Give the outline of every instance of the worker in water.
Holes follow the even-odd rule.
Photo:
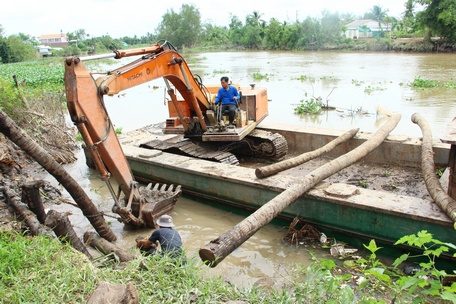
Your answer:
[[[172,217],[168,215],[163,215],[156,221],[159,228],[154,231],[151,236],[147,239],[140,238],[135,241],[137,242],[136,247],[138,248],[146,255],[154,254],[158,252],[155,245],[157,241],[160,245],[161,249],[160,255],[168,255],[174,258],[181,258],[183,254],[182,240],[178,232],[172,228],[174,226]]]
[[[240,97],[237,89],[229,84],[229,78],[226,76],[224,76],[220,79],[222,87],[218,91],[217,95],[215,99],[215,104],[221,103],[222,108],[221,109],[221,114],[228,110],[229,116],[229,124],[233,126],[236,111],[238,106],[238,101]],[[221,117],[218,118],[221,119]]]

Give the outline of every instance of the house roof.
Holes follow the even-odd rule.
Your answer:
[[[370,19],[359,19],[361,20],[356,20],[346,25],[347,29],[350,30],[362,28],[364,26],[369,29],[373,31],[379,31],[380,29],[378,21]],[[381,23],[381,26],[383,30],[387,29],[389,25],[385,23]]]
[[[38,37],[40,39],[48,39],[57,38],[66,37],[66,34],[62,33],[57,33],[59,34],[45,34]]]

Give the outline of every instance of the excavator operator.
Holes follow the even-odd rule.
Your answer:
[[[238,105],[238,101],[240,97],[237,89],[229,84],[229,78],[226,76],[224,76],[220,79],[222,87],[218,91],[217,95],[215,99],[216,106],[221,101],[221,114],[219,117],[220,123],[223,123],[222,114],[227,111],[229,114],[229,124],[230,126],[234,125],[235,112],[236,112]]]

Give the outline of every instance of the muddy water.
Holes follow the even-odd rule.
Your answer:
[[[420,129],[410,121],[411,114],[420,112],[431,124],[434,137],[438,137],[448,122],[456,115],[456,89],[436,89],[418,90],[412,89],[407,85],[418,76],[428,79],[456,82],[456,54],[389,54],[385,53],[281,52],[221,52],[195,54],[186,57],[194,74],[200,75],[204,83],[218,83],[221,75],[227,75],[235,82],[247,85],[251,83],[268,88],[270,103],[268,122],[329,128],[348,129],[358,127],[365,132],[374,131],[384,122],[376,117],[376,105],[381,105],[389,110],[402,113],[402,121],[393,133],[420,136]],[[214,269],[202,267],[207,276],[222,275],[224,279],[237,285],[250,286],[257,280],[264,277],[272,277],[278,280],[285,278],[296,263],[307,265],[310,261],[310,254],[304,249],[285,245],[280,241],[286,230],[283,226],[270,224],[262,229]],[[184,197],[179,199],[173,213],[176,223],[176,228],[181,234],[189,256],[197,258],[198,250],[210,240],[218,236],[242,220],[246,216],[232,213]],[[128,131],[149,124],[163,121],[168,117],[163,80],[158,80],[126,91],[116,96],[104,98],[114,125]],[[112,200],[106,187],[99,179],[97,173],[85,166],[82,153],[77,163],[65,166],[84,188],[101,210],[109,212],[112,204]],[[301,117],[293,114],[293,108],[309,95],[320,97],[339,109],[321,115]],[[133,248],[135,237],[150,235],[150,230],[130,230],[111,218],[113,230],[119,238],[119,244],[125,248]],[[79,235],[89,228],[89,223],[77,209],[64,204],[56,209],[72,212],[71,220]],[[267,79],[254,80],[253,73],[267,74]],[[325,250],[312,249],[318,256],[327,257]],[[356,110],[364,110],[367,114],[357,115]]]
[[[290,273],[296,264],[307,265],[311,262],[311,255],[307,249],[311,250],[315,256],[326,258],[331,258],[328,251],[311,246],[301,247],[291,246],[281,241],[288,228],[285,224],[269,224],[261,229],[243,245],[237,249],[215,268],[210,268],[202,264],[198,254],[199,249],[211,240],[219,236],[244,219],[249,214],[243,213],[236,213],[231,210],[221,209],[213,206],[208,202],[203,203],[195,201],[187,197],[180,197],[172,213],[175,223],[175,228],[181,234],[188,258],[193,258],[200,265],[204,275],[210,277],[220,276],[225,280],[239,286],[249,287],[258,280],[264,278],[273,278],[277,288],[289,279]],[[86,167],[82,150],[78,155],[78,161],[69,165],[65,165],[65,169],[75,178],[99,209],[107,215],[106,219],[118,238],[117,244],[126,250],[135,250],[135,239],[139,236],[149,236],[153,230],[149,229],[132,229],[118,222],[111,210],[113,201],[105,184],[99,178],[97,172]],[[81,236],[88,230],[93,230],[90,224],[79,209],[64,203],[51,208],[63,212],[71,212],[70,219],[77,234]],[[72,201],[68,193],[60,187],[64,197]],[[47,175],[46,179],[56,185],[55,180]],[[39,178],[43,178],[43,174],[40,174]]]

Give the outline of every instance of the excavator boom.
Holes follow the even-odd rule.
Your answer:
[[[247,146],[250,150],[277,160],[285,155],[287,150],[286,141],[277,135],[265,134],[254,129],[268,114],[268,102],[266,89],[253,86],[242,89],[242,97],[236,113],[236,127],[227,128],[223,122],[224,117],[220,107],[215,111],[214,99],[220,86],[205,87],[200,78],[193,75],[185,60],[169,42],[155,44],[148,47],[125,50],[116,50],[110,54],[81,57],[65,57],[65,85],[68,109],[72,120],[80,132],[93,161],[93,165],[99,172],[101,177],[107,184],[115,201],[113,211],[121,215],[123,221],[138,226],[153,226],[154,210],[161,210],[155,214],[160,215],[167,210],[167,206],[174,203],[181,192],[180,187],[154,187],[140,188],[135,180],[104,104],[104,95],[110,96],[159,78],[163,78],[171,101],[168,105],[170,116],[166,123],[165,133],[183,133],[187,138],[198,139],[208,145],[224,142],[228,143],[224,148],[243,150]],[[94,78],[84,65],[84,61],[106,58],[119,59],[136,55],[138,58],[125,65]],[[216,151],[213,158],[233,164],[239,163],[232,153]],[[197,151],[191,145],[193,141],[186,141],[184,151]],[[118,184],[119,190],[115,192],[109,181],[112,176]],[[150,141],[143,147],[157,149],[156,145]],[[205,155],[204,151],[197,155]],[[124,197],[120,198],[122,192]]]
[[[171,185],[167,190],[166,187],[156,188],[149,187],[148,191],[139,188],[135,181],[103,101],[103,93],[100,86],[87,69],[79,57],[67,57],[64,62],[65,70],[65,84],[67,103],[70,116],[83,138],[92,160],[94,167],[99,171],[101,179],[106,182],[115,202],[113,211],[121,215],[123,221],[138,226],[154,226],[154,217],[160,215],[169,210],[165,203],[173,205],[181,193],[180,186],[175,188]],[[119,58],[141,54],[152,54],[163,49],[158,46],[127,52],[115,52],[115,58]],[[109,181],[111,175],[119,185],[119,193],[116,194]],[[122,84],[123,82],[112,82],[112,74],[100,79],[108,79],[105,83],[117,88],[113,84]],[[130,82],[130,87],[139,84],[137,81]],[[150,202],[150,197],[157,197],[154,202]],[[124,201],[120,197],[120,190],[124,195]],[[142,210],[148,210],[147,214],[143,214]],[[154,214],[155,209],[160,212]],[[107,90],[107,85],[102,87]],[[155,192],[155,196],[150,193]]]

